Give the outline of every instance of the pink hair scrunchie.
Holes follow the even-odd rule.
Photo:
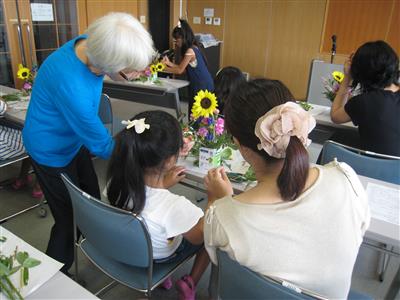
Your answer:
[[[277,158],[285,158],[286,154],[286,150],[291,136],[297,136],[306,148],[312,141],[308,139],[308,135],[316,125],[315,118],[294,102],[288,102],[286,103],[275,107],[258,119],[255,128],[255,135],[259,138],[260,142],[257,146],[259,150],[264,150],[271,156]]]

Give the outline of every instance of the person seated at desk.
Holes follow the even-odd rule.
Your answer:
[[[367,196],[355,172],[345,163],[333,162],[327,165],[310,167],[306,147],[310,142],[308,135],[315,125],[314,118],[296,104],[291,93],[280,81],[263,79],[257,79],[241,84],[225,105],[225,118],[226,126],[244,159],[249,163],[255,172],[257,182],[256,186],[236,196],[232,196],[232,187],[230,182],[222,168],[210,170],[205,179],[205,183],[210,201],[217,199],[205,215],[205,245],[212,261],[216,263],[216,249],[220,248],[241,264],[258,273],[280,278],[330,298],[343,299],[347,297],[350,288],[352,271],[364,234],[369,225],[370,217]]]
[[[214,85],[215,89],[214,92],[217,97],[218,103],[218,109],[223,115],[224,105],[228,97],[233,90],[241,83],[246,81],[246,79],[242,72],[239,68],[231,66],[222,68],[218,71],[216,76],[214,79]]]
[[[166,55],[162,61],[166,66],[165,72],[176,74],[182,74],[186,71],[187,76],[190,83],[189,103],[188,110],[188,117],[190,117],[191,111],[194,101],[194,96],[201,90],[214,91],[214,86],[213,79],[207,67],[206,60],[200,49],[193,32],[191,28],[186,20],[180,19],[177,26],[173,30],[172,35],[175,46],[180,52],[182,60],[179,65],[172,63]]]
[[[333,122],[339,124],[351,121],[358,127],[360,142],[359,148],[377,153],[396,156],[400,156],[400,121],[399,123],[400,109],[399,72],[399,59],[397,54],[388,44],[383,41],[366,42],[345,62],[344,69],[345,76],[342,82],[332,105],[331,112],[331,118]],[[348,92],[349,86],[355,87],[359,85],[362,93],[348,100]]]

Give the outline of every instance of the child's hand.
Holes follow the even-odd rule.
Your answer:
[[[230,181],[227,176],[222,166],[218,168],[209,170],[208,173],[204,179],[204,184],[207,190],[208,198],[209,201],[213,201],[217,199],[224,198],[222,197],[233,195],[233,189]]]
[[[191,138],[183,137],[183,145],[180,151],[179,156],[181,157],[185,157],[187,156],[194,145],[195,143]]]
[[[167,56],[164,56],[162,60],[162,63],[169,67],[170,67],[172,63],[171,62]]]
[[[184,177],[185,179],[185,173],[184,175],[185,168],[182,166],[175,166],[165,174],[163,180],[163,184],[164,188],[169,188],[173,186],[183,179]]]

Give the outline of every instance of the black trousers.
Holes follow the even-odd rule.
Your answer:
[[[52,228],[46,254],[64,264],[61,271],[66,273],[71,266],[74,260],[74,240],[73,213],[71,201],[67,190],[59,174],[63,173],[67,174],[72,181],[84,191],[100,200],[100,193],[97,176],[95,172],[89,151],[83,146],[70,163],[64,167],[50,167],[39,164],[32,159],[32,164],[39,182],[54,218],[55,222]]]

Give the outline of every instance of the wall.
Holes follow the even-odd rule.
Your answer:
[[[187,14],[189,22],[195,32],[210,32],[223,41],[221,66],[234,65],[251,74],[252,77],[263,76],[280,80],[287,84],[297,99],[302,99],[306,97],[310,65],[313,58],[330,61],[331,36],[335,33],[338,37],[336,63],[342,63],[348,55],[364,42],[370,40],[383,39],[390,43],[396,51],[400,53],[400,2],[396,0],[370,0],[366,1],[354,0],[223,0],[216,1],[201,0],[184,0],[187,5]],[[221,18],[221,26],[204,25],[204,17],[201,25],[193,24],[193,16],[203,17],[203,8],[214,8],[214,15]]]

